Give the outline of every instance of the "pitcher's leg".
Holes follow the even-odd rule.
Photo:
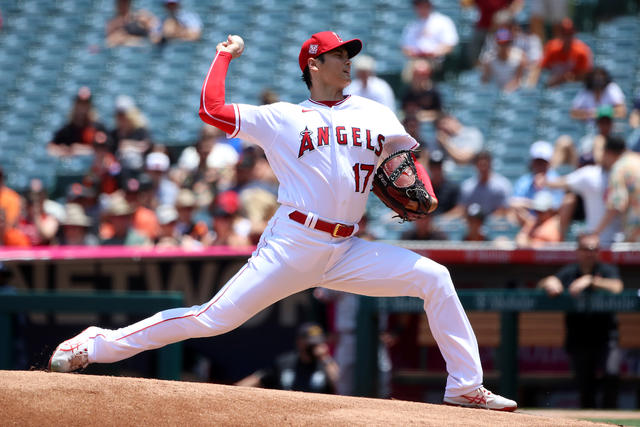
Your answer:
[[[153,349],[190,338],[207,337],[223,334],[234,329],[263,309],[285,297],[309,287],[318,280],[318,273],[314,271],[301,272],[282,262],[270,247],[260,249],[260,256],[254,256],[217,294],[211,301],[199,306],[166,310],[132,325],[113,331],[103,330],[90,340],[88,347],[89,363],[98,363],[119,361],[149,349]]]
[[[431,331],[446,362],[448,374],[445,397],[462,395],[477,389],[483,382],[483,374],[476,337],[463,308],[456,293],[448,271],[445,267],[426,258],[417,265],[425,275],[435,276],[435,286],[427,286],[421,290],[425,293],[424,306]]]
[[[192,338],[220,335],[237,327],[252,316],[238,307],[225,295],[235,281],[240,280],[246,269],[245,265],[212,300],[202,305],[188,308],[180,308],[165,310],[129,326],[115,330],[109,330],[101,329],[91,334],[88,344],[88,363],[108,363],[123,360],[144,351],[159,348],[169,344]]]
[[[326,281],[321,286],[369,296],[409,296],[422,298],[432,333],[446,362],[447,370],[449,374],[445,396],[458,396],[476,389],[482,384],[483,375],[476,338],[471,326],[456,293],[448,271],[444,266],[408,250],[376,242],[369,242],[359,239],[352,239],[353,243],[334,257],[337,261],[327,274]]]
[[[158,348],[165,345],[190,338],[214,336],[232,330],[266,307],[285,297],[313,286],[321,280],[333,247],[303,227],[287,218],[285,209],[278,211],[270,221],[254,253],[247,263],[220,291],[213,299],[204,305],[163,311],[131,326],[113,331],[92,327],[75,337],[60,344],[54,352],[50,360],[50,369],[62,372],[68,372],[83,367],[92,362],[111,362],[124,359],[146,350]]]

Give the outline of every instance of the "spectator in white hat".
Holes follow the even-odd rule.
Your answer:
[[[361,54],[354,58],[353,65],[355,73],[355,78],[350,85],[345,88],[344,94],[351,94],[361,96],[373,100],[382,104],[394,111],[396,110],[395,96],[392,88],[386,81],[381,78],[376,76],[376,63],[373,57]]]
[[[178,219],[178,213],[174,206],[170,205],[161,205],[156,210],[156,214],[160,226],[160,230],[157,238],[154,243],[156,247],[180,247],[181,243],[181,237],[176,227]]]
[[[553,154],[553,148],[552,144],[546,141],[536,141],[531,146],[529,152],[530,160],[529,167],[530,171],[518,178],[514,186],[513,196],[510,202],[511,207],[515,209],[516,213],[521,223],[526,219],[526,211],[532,209],[532,205],[535,195],[544,188],[546,180],[555,180],[558,176],[557,172],[549,167]],[[562,190],[554,190],[549,192],[552,198],[552,207],[557,210],[562,202],[564,194]]]
[[[67,203],[65,206],[65,216],[63,221],[61,222],[62,234],[61,244],[68,246],[97,246],[99,242],[97,237],[89,232],[89,228],[91,225],[91,219],[86,215],[82,206],[76,203]]]
[[[514,198],[520,197],[532,200],[535,195],[541,188],[535,178],[540,175],[545,175],[549,178],[553,178],[558,174],[550,168],[550,164],[553,154],[553,148],[552,144],[546,141],[536,141],[530,146],[529,153],[530,162],[529,163],[529,172],[521,176],[516,182],[514,186]],[[554,196],[554,206],[559,205],[559,196]]]
[[[145,168],[147,173],[151,178],[153,190],[159,205],[174,205],[176,200],[179,189],[177,185],[167,177],[170,166],[170,159],[165,153],[159,152],[152,152],[147,155],[145,163]]]
[[[108,198],[106,209],[103,213],[103,221],[100,228],[101,245],[112,246],[147,246],[151,243],[148,238],[133,228],[133,216],[134,210],[125,199],[124,195],[119,192],[115,192]]]

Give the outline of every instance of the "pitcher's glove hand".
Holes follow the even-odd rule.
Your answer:
[[[413,221],[425,216],[437,208],[437,201],[429,195],[424,185],[417,175],[414,154],[409,150],[402,150],[393,154],[383,161],[376,171],[373,182],[372,190],[384,204],[395,212],[404,221]]]

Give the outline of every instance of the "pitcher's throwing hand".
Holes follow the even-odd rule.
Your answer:
[[[244,48],[244,41],[241,36],[235,35],[229,35],[226,41],[218,43],[216,49],[218,52],[222,51],[230,53],[232,56],[232,58],[236,58],[242,55]]]

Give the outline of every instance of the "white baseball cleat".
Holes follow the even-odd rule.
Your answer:
[[[49,370],[55,372],[71,372],[85,367],[89,365],[88,356],[88,346],[89,340],[100,334],[100,329],[96,327],[89,327],[76,336],[61,343],[52,354],[49,363]]]
[[[494,394],[482,386],[477,389],[464,395],[453,397],[444,397],[444,403],[448,405],[472,408],[477,408],[511,412],[517,410],[517,403],[514,401],[503,397],[499,395]]]

